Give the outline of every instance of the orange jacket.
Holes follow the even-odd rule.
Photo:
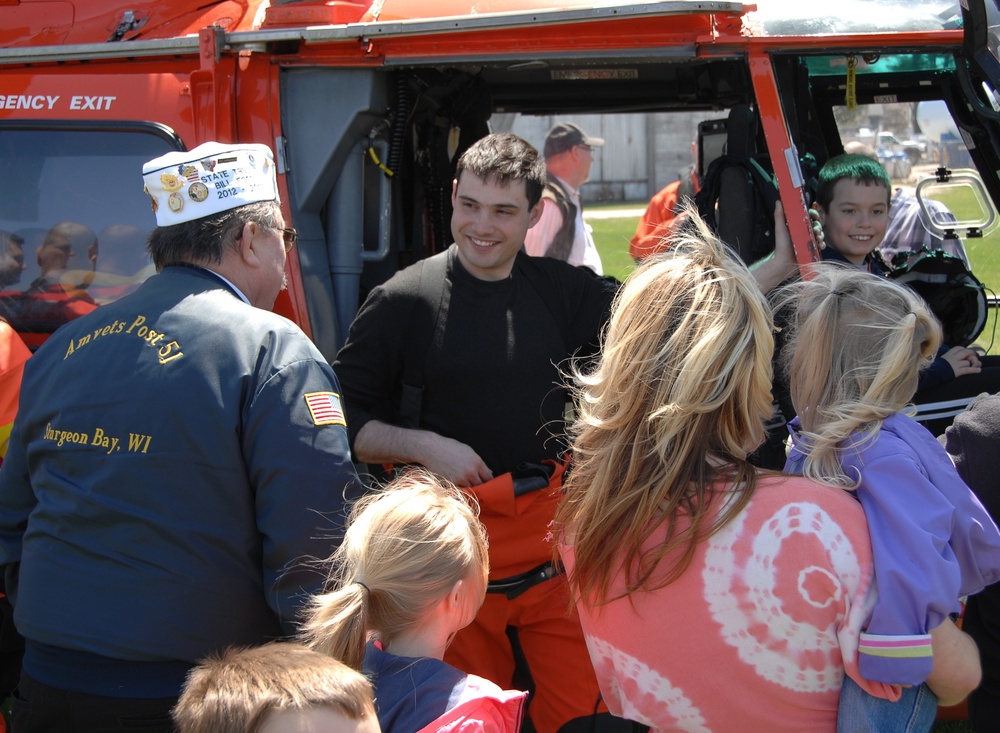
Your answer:
[[[689,183],[684,188],[693,196],[699,188],[697,179],[693,172],[683,174],[691,177],[689,181],[679,180],[672,182],[659,191],[650,201],[639,223],[635,234],[630,241],[629,254],[634,260],[639,261],[666,249],[665,238],[671,231],[673,222],[677,215],[681,201],[682,184]]]
[[[31,353],[16,332],[6,321],[0,320],[0,463],[5,456],[13,421],[17,411],[24,365]]]

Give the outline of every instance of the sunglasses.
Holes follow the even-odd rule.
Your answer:
[[[284,227],[282,230],[284,248],[286,252],[290,251],[294,246],[297,240],[297,232],[295,228],[291,227]]]

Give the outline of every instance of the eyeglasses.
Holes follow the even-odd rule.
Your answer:
[[[593,153],[593,147],[590,145],[584,144],[580,144],[575,147],[577,147],[581,148],[589,152]]]
[[[295,228],[291,227],[285,227],[281,230],[283,238],[284,248],[286,252],[290,251],[294,246],[297,240],[297,232]]]

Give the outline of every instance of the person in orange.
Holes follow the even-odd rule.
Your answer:
[[[615,292],[604,279],[554,258],[529,256],[522,247],[526,234],[541,218],[545,169],[536,149],[512,134],[493,134],[478,141],[460,156],[452,189],[454,246],[408,267],[372,290],[356,317],[333,366],[343,384],[346,409],[351,416],[349,434],[355,460],[370,464],[419,464],[475,494],[490,541],[490,577],[486,600],[475,620],[458,633],[444,660],[465,672],[484,677],[505,688],[512,686],[516,658],[508,631],[513,628],[536,689],[527,712],[537,732],[631,730],[629,723],[610,715],[602,701],[575,610],[570,610],[565,578],[553,565],[549,526],[562,493],[568,387],[563,379],[568,358],[594,356]],[[769,290],[797,270],[790,243],[754,267],[760,288]]]
[[[575,611],[571,610],[563,577],[554,570],[547,530],[559,498],[565,444],[562,438],[567,389],[561,383],[560,365],[573,355],[593,355],[615,291],[587,270],[553,258],[529,256],[523,249],[526,234],[540,219],[546,168],[536,149],[512,134],[492,134],[478,141],[460,156],[452,189],[454,244],[445,252],[415,263],[372,291],[364,303],[335,362],[352,423],[349,432],[355,460],[371,464],[419,464],[476,495],[489,536],[490,576],[486,600],[475,620],[458,632],[443,661],[506,688],[512,687],[516,656],[507,629],[514,629],[536,690],[528,711],[537,733],[574,730],[629,731],[629,722],[611,718],[602,702]]]
[[[692,153],[696,162],[681,171],[677,180],[670,183],[653,196],[640,220],[635,233],[630,241],[629,254],[637,263],[650,256],[663,251],[666,247],[666,238],[672,230],[674,222],[685,201],[692,199],[700,189],[700,180],[697,169],[697,145],[692,141]]]
[[[0,465],[6,453],[12,425],[17,411],[21,381],[24,365],[31,353],[10,324],[0,316]]]
[[[24,365],[31,353],[16,332],[4,318],[0,315],[0,466],[6,455],[10,433],[17,410]],[[16,684],[20,674],[23,640],[14,627],[10,602],[6,596],[3,578],[0,576],[0,697],[6,699]],[[17,284],[24,269],[22,242],[16,235],[0,232],[6,246],[0,258],[0,287]],[[0,732],[6,729],[0,716]]]

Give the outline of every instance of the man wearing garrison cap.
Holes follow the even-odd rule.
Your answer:
[[[586,135],[581,128],[572,123],[562,122],[553,126],[547,134],[544,147],[547,182],[543,195],[543,211],[538,223],[527,232],[524,249],[532,256],[545,256],[566,261],[575,266],[585,266],[599,275],[603,274],[602,263],[589,227],[583,220],[579,188],[588,180],[594,157],[594,148],[604,146],[604,139]]]
[[[272,152],[264,145],[207,143],[187,152],[171,152],[144,165],[143,180],[158,222],[148,246],[158,272],[133,293],[65,325],[30,360],[24,376],[22,402],[0,478],[0,558],[26,650],[13,727],[20,731],[130,729],[140,720],[145,731],[171,731],[170,712],[189,669],[210,652],[232,645],[253,645],[294,632],[298,608],[325,580],[307,564],[332,552],[341,528],[345,492],[356,484],[337,379],[325,359],[296,325],[269,311],[285,282],[286,253],[296,239],[280,210]]]

